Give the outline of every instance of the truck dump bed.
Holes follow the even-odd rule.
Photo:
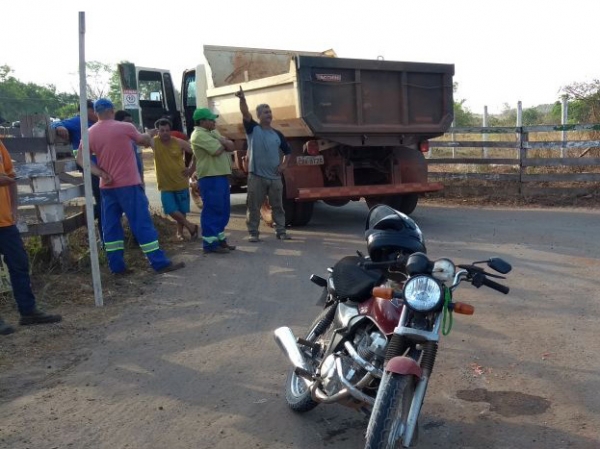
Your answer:
[[[337,58],[333,52],[323,54],[280,50],[262,50],[233,47],[207,47],[204,54],[210,67],[212,86],[207,92],[209,103],[221,116],[219,127],[233,137],[242,132],[240,125],[239,102],[233,94],[242,86],[251,109],[262,103],[270,104],[274,117],[274,125],[288,136],[308,136],[331,137],[337,135],[390,135],[419,134],[430,137],[443,134],[451,124],[453,115],[453,65],[439,64]]]

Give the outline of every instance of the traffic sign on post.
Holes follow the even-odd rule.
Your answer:
[[[126,110],[131,113],[134,124],[142,131],[142,125],[139,101],[139,96],[137,82],[137,77],[135,65],[131,63],[119,63],[118,68],[121,84],[123,107]]]
[[[124,109],[139,109],[139,95],[137,90],[123,90],[123,105]]]

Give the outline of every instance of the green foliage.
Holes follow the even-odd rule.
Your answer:
[[[470,109],[463,105],[467,101],[464,99],[460,100],[455,100],[453,105],[454,115],[454,127],[468,127],[479,126],[481,121],[479,117],[473,113]],[[455,94],[458,89],[458,83],[454,81],[453,86],[453,90]]]
[[[88,99],[95,100],[101,98],[105,98],[108,96],[110,88],[110,82],[114,69],[111,64],[107,64],[97,61],[88,61],[86,64],[86,87]]]
[[[19,120],[22,115],[38,113],[43,113],[53,116],[59,116],[59,111],[66,106],[77,102],[77,96],[73,94],[62,93],[58,93],[55,86],[51,85],[42,86],[34,83],[25,83],[17,79],[12,75],[13,71],[9,66],[5,65],[0,66],[0,114],[6,121],[14,121]]]
[[[563,88],[563,93],[568,97],[569,119],[569,123],[600,123],[600,80],[596,79],[591,82],[575,82]]]
[[[7,65],[1,65],[0,70],[0,116],[8,122],[17,121],[24,115],[40,113],[59,118],[66,118],[77,114],[79,102],[79,94],[75,93],[57,92],[55,85],[40,85],[33,83],[25,83],[13,77],[13,70]],[[115,106],[121,106],[121,95],[118,75],[113,65],[107,64],[97,61],[90,61],[86,63],[87,93],[88,98],[93,100],[103,97],[108,97],[115,102]]]
[[[476,114],[472,113],[470,109],[464,106],[465,100],[461,100],[458,102],[454,101],[454,127],[470,127],[479,126],[481,119]]]

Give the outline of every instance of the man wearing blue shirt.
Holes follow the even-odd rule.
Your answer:
[[[68,119],[56,122],[54,122],[51,126],[61,138],[69,140],[72,147],[74,158],[77,157],[78,150],[81,139],[81,118],[79,114]],[[99,183],[99,178],[92,174],[92,189],[95,202],[94,209],[94,215],[98,225],[98,232],[103,246],[103,238],[101,212],[101,199]],[[94,111],[93,102],[87,99],[88,121],[88,128],[97,122],[98,118]],[[96,163],[96,158],[92,154],[92,161]],[[78,165],[78,169],[82,172],[82,167]]]
[[[271,207],[277,239],[286,240],[291,239],[285,228],[285,212],[283,206],[283,188],[282,173],[286,169],[292,149],[281,132],[271,127],[272,117],[271,108],[266,104],[257,105],[256,111],[259,122],[254,121],[249,110],[242,87],[235,95],[240,99],[240,109],[247,138],[248,151],[247,206],[247,226],[250,242],[260,242],[259,234],[260,210],[267,198]]]

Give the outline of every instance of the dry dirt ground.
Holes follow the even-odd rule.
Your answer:
[[[305,282],[309,272],[321,272],[337,258],[365,247],[359,236],[363,209],[325,211],[290,244],[275,241],[266,229],[266,242],[259,248],[244,243],[243,203],[234,204],[230,226],[233,243],[241,245],[235,255],[203,257],[200,242],[175,242],[169,220],[156,218],[163,247],[177,260],[186,261],[187,267],[180,272],[158,276],[152,273],[133,243],[126,253],[135,275],[117,280],[101,265],[105,307],[94,308],[88,257],[81,248],[86,236],[82,229],[71,238],[77,243],[74,263],[66,272],[35,260],[33,280],[39,304],[66,317],[60,325],[21,328],[13,335],[0,338],[0,449],[84,448],[361,448],[366,422],[361,416],[337,406],[321,407],[307,419],[296,417],[284,407],[281,392],[287,365],[269,337],[270,329],[286,324],[300,330],[319,312],[312,306],[318,292]],[[500,235],[504,225],[514,230],[524,218],[505,218],[522,209],[541,209],[546,224],[554,217],[543,200],[533,204],[498,198],[430,198],[422,201],[422,211],[416,214],[433,248],[476,259],[485,251],[511,255],[533,274],[538,260],[546,261],[544,279],[516,277],[517,299],[505,307],[496,293],[487,293],[483,318],[457,329],[426,400],[421,435],[422,448],[600,448],[599,343],[591,326],[597,323],[599,295],[592,289],[600,269],[598,258],[581,238],[570,236],[569,220],[586,222],[577,228],[593,234],[598,197],[577,198],[576,208],[561,212],[560,224],[551,230],[503,240]],[[469,215],[485,214],[490,209],[490,218],[480,218],[483,227],[494,229],[493,241],[470,240]],[[18,319],[11,298],[0,298],[0,315],[13,324]],[[551,278],[561,283],[559,299],[552,294]],[[562,278],[562,257],[575,275]],[[444,216],[452,233],[436,232]],[[473,243],[477,251],[462,250],[458,244]],[[584,284],[587,297],[580,297],[579,283]],[[289,302],[308,295],[305,303]],[[574,206],[565,199],[559,206]]]

